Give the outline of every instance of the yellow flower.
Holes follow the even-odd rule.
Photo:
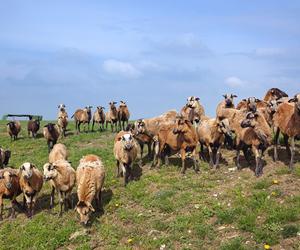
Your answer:
[[[273,184],[278,184],[279,183],[278,180],[273,180]]]
[[[264,245],[264,249],[270,249],[270,245],[266,244]]]
[[[117,203],[114,205],[117,207],[119,207],[119,204]]]
[[[128,244],[131,244],[133,241],[133,239],[129,238],[127,241]]]
[[[276,195],[276,192],[274,192],[270,193],[274,196]]]

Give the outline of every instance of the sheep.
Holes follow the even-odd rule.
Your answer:
[[[7,131],[10,137],[11,137],[11,141],[16,140],[17,140],[18,135],[21,130],[21,125],[19,121],[9,121],[11,122],[7,123]]]
[[[120,104],[118,110],[118,114],[119,126],[120,130],[125,130],[125,122],[127,127],[128,123],[130,117],[130,113],[128,109],[127,105],[124,101],[120,101]]]
[[[96,112],[95,110],[93,117],[92,130],[93,132],[94,127],[94,123],[99,123],[99,130],[104,130],[105,116],[104,110],[105,108],[101,106],[98,106]]]
[[[277,148],[279,136],[280,131],[283,134],[287,152],[290,156],[289,168],[293,170],[294,159],[295,141],[295,137],[300,135],[300,93],[294,96],[294,98],[290,99],[288,103],[284,102],[279,105],[277,110],[273,117],[274,123],[274,127],[276,132],[274,140],[274,161],[278,160]],[[290,141],[291,146],[290,147],[288,141],[290,137]]]
[[[43,130],[43,134],[45,138],[47,141],[48,148],[48,152],[50,152],[50,151],[56,143],[60,135],[60,131],[58,126],[57,125],[52,123],[48,123],[48,124],[44,126]]]
[[[14,205],[18,205],[19,207],[19,203],[16,201],[16,197],[20,195],[22,192],[20,188],[19,182],[18,171],[14,169],[9,168],[5,168],[5,169],[0,170],[0,221],[4,220],[3,219],[3,199],[10,199],[11,201],[11,218],[15,218],[15,212]]]
[[[249,162],[248,158],[247,153],[248,148],[251,147],[253,153],[254,153],[256,161],[255,176],[259,177],[263,172],[262,159],[264,152],[271,144],[272,135],[271,133],[271,129],[261,113],[259,112],[248,112],[244,120],[242,120],[240,129],[237,130],[237,145],[236,164],[238,169],[241,168],[239,163],[240,153],[241,148],[244,153],[245,159]]]
[[[264,98],[263,99],[264,101],[269,102],[271,100],[275,100],[279,99],[283,97],[288,97],[288,95],[283,91],[277,88],[270,88],[272,89],[268,90]]]
[[[49,154],[49,163],[53,163],[59,160],[67,160],[68,158],[68,154],[66,146],[64,144],[58,143],[59,144],[55,144]]]
[[[4,149],[0,147],[0,169],[3,168],[3,167],[8,165],[10,157],[11,157],[11,151],[9,150],[4,150]]]
[[[115,160],[116,158],[117,172],[117,177],[118,177],[123,174],[124,180],[124,186],[128,185],[129,179],[132,179],[132,164],[135,160],[137,158],[138,146],[136,141],[133,136],[130,132],[121,131],[116,135],[113,149]],[[120,170],[121,167],[121,172]]]
[[[200,101],[199,97],[191,96],[187,98],[187,102],[185,106],[181,109],[181,114],[191,121],[192,123],[196,122],[196,124],[200,121],[205,114],[204,107],[200,104],[199,99]]]
[[[52,163],[48,163],[44,164],[43,168],[44,172],[44,181],[50,181],[52,188],[50,204],[50,209],[52,209],[54,205],[54,199],[55,191],[57,191],[59,198],[60,207],[60,211],[59,216],[62,216],[63,205],[66,212],[67,208],[66,207],[66,202],[68,202],[69,208],[72,208],[72,204],[70,195],[75,184],[76,177],[76,173],[69,162],[65,160],[59,160]]]
[[[59,127],[61,132],[61,136],[64,137],[66,136],[66,132],[68,123],[68,116],[65,114],[61,114],[58,118],[57,124]]]
[[[111,131],[114,132],[114,128],[116,125],[116,129],[117,131],[118,116],[118,112],[116,106],[115,107],[116,102],[109,102],[109,110],[106,114],[106,130],[108,126],[108,123],[112,124],[111,125]]]
[[[225,136],[232,137],[232,134],[228,119],[219,120],[216,118],[212,118],[214,119],[210,119],[202,121],[200,125],[197,128],[197,134],[200,142],[201,148],[201,152],[203,152],[203,145],[204,145],[208,148],[210,159],[210,166],[216,168],[219,166],[220,150],[222,143],[224,143]],[[215,163],[214,161],[215,158]]]
[[[234,100],[232,99],[237,97],[237,95],[231,94],[226,94],[222,96],[226,99],[222,101],[218,104],[216,111],[217,118],[218,117],[219,117],[220,112],[221,114],[221,109],[228,108],[235,108],[233,101]]]
[[[162,157],[165,156],[165,164],[168,165],[168,155],[180,152],[182,162],[181,173],[184,174],[186,170],[186,166],[185,161],[187,152],[192,152],[192,156],[194,163],[193,167],[195,172],[199,171],[198,161],[197,157],[196,150],[198,143],[198,137],[195,129],[190,120],[180,114],[176,116],[175,123],[169,125],[165,125],[161,127],[158,133],[157,138],[158,143],[156,144],[155,151],[155,156],[153,162],[153,166],[155,165],[160,166]]]
[[[94,155],[85,155],[80,161],[80,163],[76,171],[76,178],[78,186],[77,191],[78,198],[78,202],[76,206],[76,209],[80,216],[80,222],[86,225],[88,223],[91,212],[94,212],[95,210],[92,205],[93,198],[96,202],[97,208],[100,209],[100,205],[102,205],[102,189],[104,184],[105,176],[105,170],[103,164],[101,160],[98,156]]]
[[[27,205],[27,215],[30,219],[33,215],[37,197],[43,185],[43,175],[36,167],[36,166],[31,163],[27,162],[26,162],[20,166],[20,174],[19,172],[20,180],[20,186],[24,196],[23,201],[24,208],[25,206],[25,202]]]
[[[62,116],[62,115],[68,117],[68,115],[65,108],[66,108],[65,104],[59,104],[58,107],[59,111],[58,114],[57,118],[58,116],[58,118]]]
[[[254,97],[250,97],[248,98],[243,100],[239,102],[236,108],[236,109],[240,110],[245,109],[245,110],[254,112],[259,108],[266,108],[267,106],[267,102],[261,100]]]
[[[84,110],[80,109],[76,110],[76,112],[72,115],[71,119],[72,118],[74,117],[76,132],[77,130],[77,134],[80,133],[80,125],[83,124],[88,124],[88,129],[89,131],[89,126],[92,115],[91,114],[91,110],[92,106],[88,106],[83,109]],[[84,130],[85,132],[85,128],[84,126]]]
[[[38,120],[34,120],[36,119],[32,120],[32,118],[30,121],[29,119],[27,126],[28,136],[29,138],[31,133],[33,135],[31,136],[35,139],[37,135],[37,133],[40,127],[40,121]]]

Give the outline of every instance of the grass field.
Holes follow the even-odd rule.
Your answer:
[[[59,207],[57,203],[52,212],[48,211],[50,190],[49,183],[45,184],[39,196],[36,213],[32,219],[27,219],[23,212],[18,211],[16,219],[8,219],[8,209],[4,211],[4,221],[0,223],[0,249],[233,249],[263,249],[266,243],[274,249],[300,249],[300,148],[298,143],[296,158],[295,171],[290,173],[286,164],[287,158],[285,151],[281,150],[279,156],[284,162],[273,163],[268,152],[265,158],[267,163],[262,177],[256,178],[249,168],[232,172],[234,152],[222,150],[223,159],[221,168],[216,171],[210,170],[207,163],[201,162],[201,174],[195,174],[190,168],[184,177],[179,172],[179,163],[175,158],[168,167],[163,166],[159,169],[150,170],[148,161],[144,159],[142,169],[135,165],[136,181],[131,181],[125,189],[122,180],[115,178],[115,163],[112,151],[114,135],[109,132],[100,132],[73,134],[74,124],[70,123],[68,137],[59,140],[69,148],[71,165],[76,168],[81,157],[89,153],[97,154],[103,159],[107,172],[104,194],[104,214],[93,214],[91,227],[85,228],[80,225],[77,213],[71,209],[58,218]],[[41,136],[35,140],[27,137],[26,123],[22,123],[23,127],[20,138],[12,143],[6,132],[5,121],[0,121],[0,145],[13,151],[9,165],[17,168],[26,161],[34,163],[41,169],[48,158],[46,140]],[[11,206],[6,200],[5,207]],[[22,195],[17,199],[22,201]]]

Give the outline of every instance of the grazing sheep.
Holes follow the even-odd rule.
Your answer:
[[[288,95],[283,91],[277,88],[270,88],[272,89],[268,90],[263,100],[266,102],[269,102],[271,100],[275,100],[279,99],[283,97],[288,97]]]
[[[185,106],[181,109],[181,114],[191,121],[192,123],[192,125],[195,121],[197,125],[199,122],[205,114],[204,107],[200,104],[199,99],[200,101],[199,97],[191,96],[187,98],[187,102]]]
[[[233,99],[237,97],[237,95],[231,94],[226,94],[222,96],[225,98],[225,99],[218,104],[216,111],[217,117],[219,117],[219,113],[220,115],[222,109],[229,108],[235,108],[233,101]]]
[[[125,130],[125,122],[127,127],[128,123],[129,120],[130,116],[130,115],[127,105],[124,101],[120,101],[120,104],[118,110],[118,114],[119,126],[120,130]]]
[[[31,133],[33,138],[36,138],[38,130],[39,130],[40,126],[40,121],[38,120],[33,119],[35,120],[29,120],[27,125],[28,137],[30,137],[30,133]]]
[[[220,152],[221,145],[224,143],[225,136],[232,137],[232,134],[228,119],[219,120],[215,118],[212,119],[205,120],[200,123],[200,124],[197,128],[197,132],[201,147],[201,152],[203,152],[203,145],[204,145],[208,148],[210,159],[210,166],[216,168],[217,168],[219,164]]]
[[[3,167],[8,165],[10,157],[11,157],[11,151],[9,150],[4,150],[4,149],[0,147],[0,169],[3,168]]]
[[[49,154],[49,163],[53,163],[59,160],[67,160],[68,158],[68,154],[66,146],[64,144],[58,143],[59,144],[55,144]]]
[[[94,200],[95,198],[97,207],[99,209],[102,202],[102,198],[101,193],[104,184],[105,176],[105,170],[103,164],[101,160],[98,156],[94,155],[85,155],[80,161],[80,163],[76,171],[76,178],[78,187],[77,192],[78,198],[78,202],[76,206],[76,209],[80,216],[80,222],[86,225],[89,221],[90,213],[95,211],[92,205],[93,198]]]
[[[274,129],[276,132],[274,142],[274,159],[276,162],[278,158],[277,149],[279,135],[280,131],[283,134],[287,152],[290,156],[290,160],[289,167],[291,169],[293,168],[294,160],[295,141],[295,137],[300,135],[300,94],[298,94],[293,97],[295,98],[290,99],[288,103],[285,102],[280,104],[273,118],[274,122]],[[288,142],[288,141],[290,137],[291,149]]]
[[[239,162],[240,154],[240,150],[243,150],[245,158],[249,163],[249,159],[247,154],[247,150],[251,147],[252,151],[255,156],[256,162],[255,174],[258,178],[263,172],[262,159],[264,152],[271,144],[272,137],[271,130],[263,115],[258,112],[248,112],[245,119],[241,123],[241,128],[237,132],[237,147],[236,164],[239,170],[241,168]]]
[[[48,148],[48,152],[50,152],[50,151],[56,143],[59,137],[60,133],[59,127],[56,125],[52,123],[48,123],[48,124],[44,126],[43,130],[43,134],[45,138],[47,141]]]
[[[66,132],[68,123],[68,116],[64,114],[61,114],[58,118],[57,125],[59,126],[61,133],[62,137],[65,137],[66,136]]]
[[[25,206],[25,201],[27,205],[27,215],[30,219],[33,215],[37,197],[43,185],[43,175],[36,167],[36,166],[28,162],[25,162],[20,168],[20,186],[24,196],[24,208]]]
[[[118,112],[116,106],[115,107],[116,102],[109,102],[109,110],[106,115],[106,130],[108,126],[108,123],[112,124],[111,125],[111,131],[114,132],[114,127],[117,131],[118,116]]]
[[[121,131],[116,135],[115,139],[114,148],[113,150],[115,158],[117,162],[117,177],[119,177],[122,172],[124,179],[124,186],[126,186],[130,178],[131,180],[132,178],[132,164],[137,157],[137,153],[138,149],[137,143],[133,136],[130,132]],[[120,171],[120,166],[121,167],[121,173]]]
[[[14,205],[18,205],[20,204],[16,201],[16,197],[20,195],[22,192],[20,188],[19,182],[18,171],[14,169],[9,168],[5,168],[5,169],[0,170],[0,221],[3,220],[3,207],[4,207],[3,203],[3,199],[10,199],[11,201],[11,218],[15,218],[15,212]]]
[[[92,130],[92,132],[94,128],[94,124],[97,123],[99,124],[99,130],[104,130],[105,116],[104,110],[105,108],[101,106],[98,106],[96,111],[95,112],[93,116]]]
[[[18,135],[21,130],[21,125],[19,121],[12,121],[8,123],[7,124],[7,131],[10,137],[11,137],[11,141],[13,140],[17,140]]]
[[[89,132],[89,127],[90,121],[92,116],[91,111],[92,106],[88,106],[83,109],[84,110],[80,109],[76,110],[76,112],[72,115],[71,119],[72,118],[74,117],[76,132],[77,130],[77,134],[80,133],[80,125],[83,124],[88,124],[88,130]],[[85,132],[85,128],[84,126],[84,130]]]
[[[66,203],[67,201],[69,208],[72,208],[72,204],[70,195],[75,184],[76,177],[76,173],[69,162],[65,160],[59,160],[52,163],[47,163],[43,166],[44,174],[44,181],[50,181],[52,188],[50,204],[50,209],[52,209],[54,205],[54,200],[55,190],[57,191],[59,198],[60,207],[60,211],[59,216],[62,216],[63,205],[66,212],[67,208]]]
[[[199,172],[198,160],[196,150],[198,143],[198,137],[195,129],[191,122],[182,115],[178,115],[174,123],[170,125],[165,125],[161,127],[158,133],[157,138],[158,143],[156,144],[155,151],[155,156],[153,162],[154,166],[158,157],[157,166],[160,166],[162,157],[165,156],[165,164],[168,165],[168,156],[176,153],[180,152],[182,163],[181,173],[184,174],[186,170],[186,166],[185,161],[187,152],[192,152],[192,156],[194,163],[194,168],[195,172]]]

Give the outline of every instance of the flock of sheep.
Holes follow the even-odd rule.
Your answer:
[[[223,100],[218,104],[215,118],[210,118],[205,115],[205,111],[198,98],[194,96],[189,97],[186,104],[179,113],[175,111],[169,111],[157,117],[146,119],[140,119],[132,124],[127,124],[130,116],[126,103],[121,101],[119,107],[116,107],[116,102],[109,102],[109,110],[105,115],[103,107],[99,106],[92,117],[91,106],[76,111],[73,116],[77,133],[80,133],[81,124],[89,126],[92,120],[92,131],[96,122],[101,130],[105,130],[110,122],[112,132],[118,132],[115,137],[113,151],[117,164],[117,177],[123,176],[125,185],[133,178],[132,165],[137,158],[139,152],[142,160],[144,144],[148,145],[148,156],[152,160],[152,167],[160,166],[163,159],[167,166],[169,156],[174,155],[180,156],[182,161],[180,172],[184,174],[187,168],[186,158],[192,158],[194,171],[198,173],[200,160],[205,160],[204,147],[208,150],[210,167],[218,168],[221,155],[220,151],[223,146],[236,152],[235,164],[240,170],[240,150],[250,165],[250,157],[252,153],[255,157],[255,175],[260,176],[263,172],[263,153],[274,143],[274,162],[278,159],[277,147],[280,132],[282,133],[287,152],[290,156],[289,168],[293,168],[295,149],[295,140],[300,134],[300,93],[291,98],[284,92],[276,88],[268,90],[263,100],[252,97],[243,100],[235,106],[233,101],[236,95],[226,93]],[[55,191],[58,192],[61,216],[63,208],[67,209],[67,202],[69,207],[73,206],[70,197],[73,188],[77,182],[78,203],[76,209],[80,216],[80,221],[85,224],[89,221],[89,214],[95,210],[91,203],[95,199],[98,210],[101,206],[101,190],[104,184],[105,174],[104,167],[99,157],[95,155],[87,155],[82,158],[75,172],[68,160],[67,148],[62,144],[55,144],[60,136],[64,137],[68,123],[68,115],[65,109],[65,105],[60,104],[57,124],[51,123],[44,126],[43,133],[48,143],[49,155],[49,161],[43,167],[43,174],[31,163],[24,163],[19,170],[6,167],[0,171],[0,218],[2,220],[3,198],[9,198],[12,203],[12,216],[14,216],[14,205],[20,206],[16,200],[17,196],[23,192],[24,198],[23,208],[27,207],[28,218],[32,216],[37,195],[41,189],[44,181],[50,181],[52,187],[50,207],[53,208]],[[7,130],[12,140],[16,139],[21,127],[18,121],[7,123]],[[35,138],[39,127],[39,121],[31,120],[28,123],[28,134]],[[10,151],[0,148],[0,167],[7,166],[10,156]],[[197,149],[200,144],[200,153]]]

